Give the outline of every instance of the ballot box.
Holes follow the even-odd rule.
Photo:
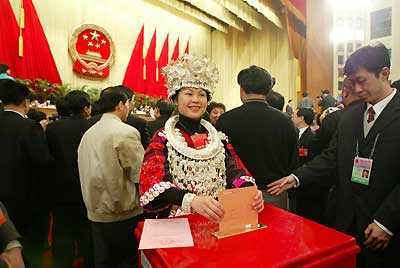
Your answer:
[[[187,216],[189,221],[194,243],[194,247],[139,250],[140,267],[167,268],[212,268],[275,267],[300,268],[349,268],[356,267],[356,254],[360,251],[354,238],[350,236],[272,206],[266,205],[264,210],[259,216],[259,222],[267,226],[264,228],[233,236],[219,239],[212,234],[218,230],[218,224],[210,222],[201,216],[195,214]],[[143,222],[140,222],[134,233],[139,240],[143,229]]]

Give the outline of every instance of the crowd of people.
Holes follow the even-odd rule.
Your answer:
[[[4,109],[0,116],[0,138],[2,145],[0,192],[0,259],[13,268],[42,268],[50,220],[52,215],[51,244],[53,268],[72,268],[75,256],[83,256],[84,268],[138,267],[138,242],[132,233],[138,222],[148,218],[164,218],[197,213],[212,221],[220,221],[225,211],[217,199],[220,189],[258,186],[252,205],[260,214],[265,202],[354,236],[362,251],[357,258],[357,267],[394,267],[399,264],[396,254],[400,248],[400,192],[396,156],[400,148],[399,134],[400,128],[398,82],[389,84],[390,59],[384,45],[368,45],[351,54],[345,66],[346,79],[343,83],[341,109],[328,90],[323,90],[318,103],[322,111],[316,119],[314,103],[305,91],[296,109],[290,99],[284,111],[284,97],[274,89],[275,79],[262,67],[253,65],[240,71],[237,76],[242,105],[227,112],[224,104],[211,101],[218,79],[218,70],[208,59],[186,54],[163,68],[168,90],[168,99],[160,99],[154,108],[156,120],[149,122],[133,114],[133,91],[122,85],[104,88],[93,112],[89,95],[79,90],[72,91],[57,102],[58,121],[38,124],[47,118],[30,110],[29,89],[11,78],[8,65],[0,65],[0,98]],[[319,121],[319,129],[312,128],[315,121]]]

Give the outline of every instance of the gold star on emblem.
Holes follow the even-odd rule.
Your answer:
[[[98,40],[98,37],[100,37],[100,34],[96,33],[98,32],[94,30],[94,31],[89,33],[92,35],[91,40]]]
[[[100,43],[99,45],[98,43],[94,46],[99,49],[100,47]]]
[[[88,46],[93,46],[93,42],[90,41],[88,44]]]
[[[101,44],[106,44],[107,43],[103,38],[101,41]]]
[[[86,40],[88,39],[88,35],[84,34],[86,35],[83,35],[83,39]]]

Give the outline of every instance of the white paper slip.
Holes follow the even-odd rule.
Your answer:
[[[174,219],[146,219],[144,225],[142,235],[140,240],[139,249],[171,248],[180,247],[193,247],[194,245],[189,223],[187,218],[178,218]]]

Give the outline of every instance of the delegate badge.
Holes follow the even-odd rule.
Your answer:
[[[355,157],[353,166],[352,175],[351,181],[359,184],[366,185],[368,186],[369,184],[370,172],[371,174],[373,160],[367,158]]]
[[[308,148],[304,148],[303,147],[299,148],[299,156],[303,157],[307,157],[308,155]]]
[[[197,150],[205,148],[208,142],[208,138],[207,134],[194,134],[196,135],[192,135],[191,138],[195,148]]]

